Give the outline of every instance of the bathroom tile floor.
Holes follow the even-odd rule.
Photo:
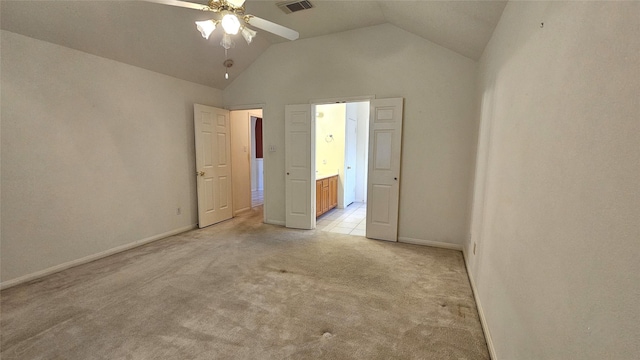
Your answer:
[[[320,230],[344,234],[347,234],[359,236],[365,236],[366,222],[366,203],[362,202],[355,202],[343,209],[335,208],[317,218],[316,228]]]

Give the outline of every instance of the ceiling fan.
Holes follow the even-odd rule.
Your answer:
[[[245,14],[244,0],[208,0],[207,5],[178,0],[147,0],[145,1],[168,5],[193,9],[211,12],[220,14],[219,19],[214,19],[203,21],[197,21],[196,26],[204,38],[208,39],[210,35],[215,29],[218,24],[225,30],[221,44],[226,50],[233,46],[233,42],[229,35],[236,35],[239,31],[249,44],[256,35],[256,31],[248,27],[247,25],[275,34],[289,40],[297,40],[300,34],[296,31],[272,22],[249,14]]]

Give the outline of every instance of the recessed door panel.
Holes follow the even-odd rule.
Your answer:
[[[220,178],[219,176],[219,187],[220,201],[219,208],[222,209],[227,209],[230,205],[230,195],[231,193],[230,188],[229,177],[225,176],[221,176]]]
[[[310,148],[309,139],[309,132],[292,132],[290,135],[290,142],[292,147],[299,150],[291,154],[291,168],[301,169],[305,169],[309,167],[307,160],[309,157]]]
[[[217,135],[217,150],[218,164],[217,162],[218,167],[227,166],[230,159],[229,155],[227,152],[228,146],[227,142],[229,133],[225,133],[219,132]]]
[[[382,108],[378,108],[376,111],[375,123],[392,123],[394,120],[394,108],[383,107]]]
[[[208,179],[204,179],[204,183],[205,203],[205,211],[207,212],[211,212],[215,210],[214,201],[214,193],[215,195],[214,187],[214,183],[213,178],[206,178]]]
[[[310,184],[306,181],[296,180],[292,180],[291,183],[293,196],[301,200],[292,202],[292,206],[291,213],[298,215],[305,215],[308,211],[308,203],[306,200],[306,195],[308,192],[307,188]]]
[[[227,124],[226,123],[228,118],[228,114],[217,114],[217,125],[221,127],[226,128]]]
[[[211,133],[207,131],[202,131],[201,136],[202,140],[201,151],[204,156],[203,162],[203,166],[210,167],[213,165],[213,154],[212,147],[214,142]]]
[[[376,170],[390,170],[391,166],[391,160],[393,144],[393,131],[387,130],[378,130],[374,132],[374,147],[375,151],[373,161]]]
[[[392,187],[387,185],[382,185],[378,184],[373,186],[371,191],[372,197],[370,198],[374,203],[387,204],[391,201],[391,195]],[[388,206],[377,206],[372,209],[371,218],[372,223],[377,224],[388,225],[390,222],[390,212]]]

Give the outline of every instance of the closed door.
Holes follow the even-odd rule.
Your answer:
[[[198,224],[200,228],[214,224],[221,221],[229,219],[233,216],[232,195],[229,112],[223,109],[202,105],[194,104],[194,120],[196,155],[197,196],[198,200]]]
[[[367,196],[367,212],[366,237],[376,239],[392,241],[397,241],[401,150],[403,107],[403,99],[398,97],[393,99],[379,99],[371,101],[370,110],[369,153],[369,162]]]
[[[357,141],[357,119],[347,115],[346,123],[345,146],[345,167],[344,172],[345,176],[344,183],[344,199],[343,206],[345,207],[354,202],[356,195],[356,157],[357,147],[356,149]]]

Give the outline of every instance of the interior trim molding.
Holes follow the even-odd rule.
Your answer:
[[[484,312],[477,290],[474,279],[470,270],[466,249],[462,250],[465,265],[467,273],[474,297],[476,303],[477,309],[482,327],[487,345],[490,357],[493,360],[497,360],[497,358],[491,335],[489,330]]]
[[[413,244],[418,245],[422,245],[435,247],[456,250],[461,251],[463,250],[463,246],[459,244],[455,244],[435,241],[405,237],[398,237],[398,242]]]
[[[309,102],[310,104],[315,105],[330,104],[341,103],[358,102],[371,101],[376,99],[375,95],[364,95],[360,96],[351,96],[331,98],[317,99],[311,99]]]
[[[34,280],[77,266],[84,264],[137,247],[162,239],[188,231],[197,228],[197,224],[193,224],[188,226],[183,227],[167,232],[132,242],[94,254],[54,266],[29,274],[13,279],[5,281],[0,283],[0,290],[1,290]]]
[[[235,105],[230,105],[224,108],[231,111],[240,110],[251,110],[262,109],[264,112],[264,109],[266,105],[265,103],[258,103],[260,104],[255,104]]]

